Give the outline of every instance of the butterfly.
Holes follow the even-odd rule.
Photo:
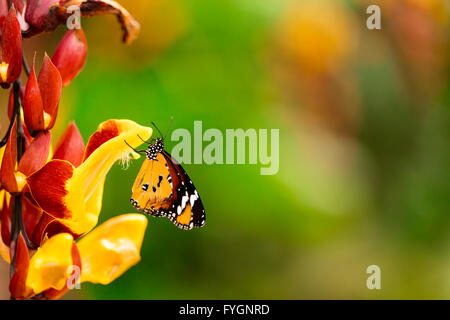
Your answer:
[[[143,140],[148,146],[147,150],[136,150],[132,148],[136,153],[145,154],[146,158],[137,176],[132,189],[132,194],[131,203],[136,210],[141,211],[156,217],[165,217],[172,221],[179,228],[185,230],[191,230],[195,227],[203,227],[206,222],[205,211],[198,192],[189,176],[177,160],[170,155],[164,148],[164,137],[154,123],[152,123],[162,137],[158,139],[152,139],[148,142]]]

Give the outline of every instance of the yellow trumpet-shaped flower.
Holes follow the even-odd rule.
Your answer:
[[[27,180],[31,193],[38,204],[50,218],[46,221],[41,234],[42,238],[46,235],[50,236],[63,231],[71,233],[76,239],[93,229],[97,223],[101,208],[104,184],[107,174],[115,162],[128,157],[131,151],[134,157],[138,157],[125,142],[134,148],[143,143],[141,139],[148,140],[152,134],[152,128],[141,126],[129,120],[110,120],[101,124],[96,132],[91,136],[84,153],[84,159],[80,166],[76,167],[70,162],[62,160],[53,160],[47,163],[43,168],[32,175]]]

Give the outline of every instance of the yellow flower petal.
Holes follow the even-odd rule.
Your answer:
[[[88,232],[97,224],[98,218],[101,208],[104,184],[107,174],[115,162],[124,158],[124,154],[129,154],[133,151],[126,145],[125,141],[133,147],[137,147],[143,143],[139,137],[147,141],[152,135],[152,129],[148,127],[143,127],[132,121],[126,120],[113,120],[118,131],[118,135],[107,141],[90,154],[83,164],[74,170],[73,177],[68,181],[67,186],[68,193],[65,199],[66,206],[74,213],[68,226],[76,233],[81,234]],[[102,126],[112,121],[109,121],[100,125],[97,132],[101,132]],[[89,143],[87,147],[87,153],[89,150]]]
[[[3,157],[6,147],[7,146],[4,146],[0,148],[0,164],[2,161]]]
[[[5,191],[7,190],[4,190],[0,189],[0,210],[4,209],[3,208],[5,198],[6,199],[8,200],[7,194],[8,195],[10,194]]]
[[[38,250],[31,259],[27,279],[25,285],[36,293],[40,293],[48,289],[52,288],[57,290],[61,290],[65,287],[67,279],[70,277],[72,270],[71,268],[73,263],[72,258],[73,237],[69,234],[65,233],[61,233],[47,240]]]
[[[77,246],[80,252],[82,264],[82,270],[81,281],[104,284],[108,284],[120,276],[127,270],[140,261],[140,251],[147,223],[147,218],[139,214],[128,214],[113,218],[98,227],[78,242]]]
[[[17,187],[19,192],[21,192],[26,185],[26,176],[22,173],[18,171],[14,172],[14,174],[16,179]]]
[[[0,82],[7,82],[7,78],[8,72],[9,64],[5,62],[2,62],[0,65]]]

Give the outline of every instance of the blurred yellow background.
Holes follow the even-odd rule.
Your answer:
[[[366,8],[373,2],[360,0],[121,0],[122,4],[141,22],[141,34],[131,46],[121,44],[120,28],[112,15],[82,20],[89,46],[88,62],[83,72],[63,93],[55,136],[59,136],[69,121],[74,118],[86,142],[101,121],[112,118],[127,118],[148,126],[153,120],[165,131],[173,115],[173,128],[193,129],[193,122],[201,119],[204,128],[280,129],[280,170],[276,176],[261,176],[257,165],[184,165],[201,194],[207,214],[207,227],[190,232],[179,231],[168,221],[151,218],[142,251],[142,261],[109,286],[83,284],[81,289],[69,293],[66,298],[81,299],[411,299],[450,299],[450,244],[449,61],[449,2],[445,0],[392,0],[374,1],[381,6],[382,30],[368,30]],[[136,160],[126,172],[118,164],[107,177],[101,221],[133,210],[129,202],[131,187],[143,160]],[[30,57],[35,50],[51,52],[65,31],[61,26],[55,34],[40,36],[24,43]],[[366,268],[370,265],[381,266],[381,290],[368,290]],[[8,267],[0,262],[0,297],[7,298]],[[6,93],[2,92],[2,114],[6,114]],[[166,149],[170,151],[174,143],[166,140]],[[2,133],[6,127],[2,117]]]

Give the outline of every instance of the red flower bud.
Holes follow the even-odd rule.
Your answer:
[[[17,168],[17,170],[26,176],[29,176],[41,168],[45,164],[49,157],[50,148],[51,142],[51,133],[48,131],[44,131],[39,133],[37,137],[33,140],[23,155]]]
[[[123,31],[123,41],[128,44],[132,42],[137,36],[140,29],[140,25],[131,15],[128,11],[115,1],[111,0],[28,0],[28,3],[25,14],[25,19],[29,26],[24,32],[24,37],[30,37],[44,31],[48,32],[56,29],[61,24],[66,24],[71,16],[75,13],[69,9],[74,6],[78,7],[81,17],[90,17],[98,15],[111,14],[116,15]]]
[[[23,191],[26,186],[26,177],[32,174],[43,166],[49,157],[51,138],[51,133],[46,131],[40,132],[36,138],[28,145],[27,141],[25,141],[25,151],[18,165],[16,167],[17,159],[17,151],[16,128],[17,123],[15,122],[8,141],[6,145],[0,169],[0,181],[2,188],[11,193],[18,193]]]
[[[54,152],[53,159],[65,160],[68,161],[74,165],[74,167],[78,167],[82,162],[84,154],[85,146],[83,139],[75,123],[76,122],[72,122],[61,137],[58,142]]]
[[[66,33],[58,45],[52,58],[53,62],[60,72],[63,80],[63,86],[67,86],[82,70],[87,60],[87,43],[83,31],[80,29],[74,29],[66,32]]]
[[[8,246],[10,245],[11,237],[12,215],[12,203],[14,200],[14,198],[9,198],[9,200],[5,197],[4,196],[2,208],[0,211],[1,236],[3,243]]]
[[[1,42],[2,54],[0,66],[0,85],[7,87],[19,77],[22,69],[22,40],[20,24],[16,15],[16,11],[13,6],[10,10],[3,23]]]
[[[34,64],[34,62],[32,67],[25,91],[24,100],[24,117],[26,126],[30,129],[34,131],[50,130],[55,124],[62,87],[62,81],[61,76],[58,70],[47,55],[45,55],[43,65],[40,71],[38,79],[36,79]]]
[[[0,0],[0,33],[1,35],[1,30],[3,27],[5,20],[8,15],[9,11],[8,6],[8,0]],[[25,6],[25,4],[24,0],[13,0],[12,2],[14,6],[19,13],[22,13]]]
[[[17,244],[16,259],[14,264],[15,270],[9,286],[10,292],[12,296],[17,299],[22,299],[27,298],[26,282],[27,277],[28,273],[29,263],[29,251],[22,233],[20,233],[17,240]]]
[[[16,124],[15,122],[10,134],[8,141],[6,145],[2,161],[0,168],[0,181],[2,188],[6,190],[11,193],[20,192],[23,188],[24,185],[23,180],[24,177],[21,179],[15,175],[17,156]]]
[[[8,14],[8,1],[6,0],[0,0],[0,34],[2,29],[6,18]]]
[[[28,0],[25,15],[25,19],[28,24],[37,29],[41,31],[46,31],[46,25],[49,25],[48,21],[50,13],[50,9],[51,7],[59,4],[60,0]]]

